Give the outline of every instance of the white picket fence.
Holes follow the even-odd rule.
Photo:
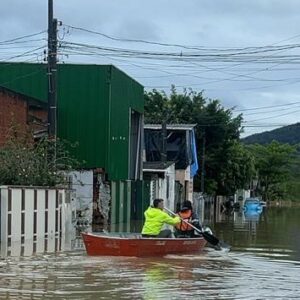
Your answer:
[[[63,189],[14,186],[0,186],[0,196],[1,246],[1,253],[12,254],[12,252],[21,252],[36,253],[62,250],[65,244],[66,234],[71,234],[73,229],[72,222],[72,206],[65,190]]]

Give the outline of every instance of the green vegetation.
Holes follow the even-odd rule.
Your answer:
[[[71,158],[66,148],[66,143],[59,141],[54,142],[47,139],[43,139],[35,143],[27,137],[20,138],[14,136],[2,147],[0,149],[0,185],[18,185],[41,186],[53,186],[65,183],[65,179],[64,172],[72,170],[75,167],[80,165],[78,163],[75,159]]]
[[[296,201],[300,201],[300,152],[298,147],[298,151],[297,153],[294,157],[294,161],[290,170],[290,179],[283,183],[284,187],[286,191],[286,200]]]
[[[263,200],[268,201],[284,199],[287,195],[288,190],[285,183],[290,182],[291,176],[291,167],[295,161],[296,147],[288,144],[281,144],[274,140],[272,143],[265,145],[256,144],[248,146],[255,159],[255,168],[257,172],[257,185],[255,190],[256,194],[261,195]]]
[[[276,192],[275,194],[278,198],[281,192],[281,199],[295,201],[300,201],[300,146],[299,148],[300,140],[300,122],[292,125],[286,126],[270,131],[252,135],[241,140],[246,144],[253,144],[268,145],[274,141],[291,145],[295,145],[298,151],[293,153],[292,158],[292,162],[288,168],[288,176],[286,180],[282,179],[281,183],[276,183],[275,187],[279,188],[280,193]]]

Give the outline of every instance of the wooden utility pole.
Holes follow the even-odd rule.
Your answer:
[[[161,161],[164,163],[168,162],[167,161],[167,127],[168,117],[168,112],[167,108],[163,108],[162,115],[162,119],[161,136]]]
[[[57,63],[57,19],[53,19],[53,0],[48,0],[48,60],[47,58],[48,64],[47,72],[48,78],[48,135],[50,139],[56,139],[57,131],[57,96],[56,85]]]
[[[162,146],[161,157],[161,161],[165,163],[167,160],[167,124],[165,118],[162,123]]]
[[[204,193],[204,186],[205,170],[205,155],[206,139],[205,130],[204,128],[203,133],[202,146],[201,169],[201,190],[202,196]]]

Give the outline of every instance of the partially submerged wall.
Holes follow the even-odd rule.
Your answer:
[[[64,249],[66,245],[66,236],[70,237],[74,237],[74,228],[72,225],[72,211],[71,202],[65,189],[31,187],[0,186],[1,199],[0,204],[1,234],[0,238],[1,242],[1,254],[11,254],[12,249],[14,249],[22,254],[26,245],[27,252],[36,253],[59,251]],[[11,247],[17,243],[17,247]]]

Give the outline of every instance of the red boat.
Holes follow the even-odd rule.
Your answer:
[[[86,250],[88,255],[95,256],[135,256],[139,257],[144,256],[163,256],[169,254],[181,254],[194,253],[202,250],[206,244],[206,240],[202,237],[196,238],[143,238],[140,234],[128,233],[104,233],[98,234],[86,233],[82,233],[82,235]]]

